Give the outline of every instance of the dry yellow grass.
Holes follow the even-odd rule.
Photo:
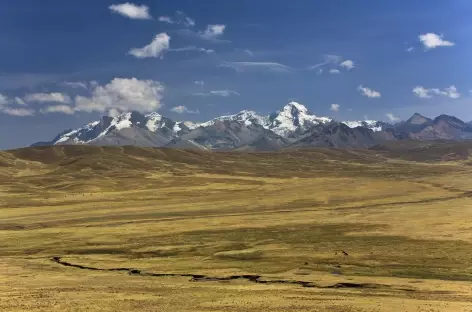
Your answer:
[[[0,311],[472,311],[472,246],[471,171],[466,161],[440,162],[424,153],[424,161],[412,162],[396,149],[400,156],[376,151],[306,150],[248,154],[220,153],[132,148],[56,147],[0,152]],[[101,270],[81,269],[51,261],[53,257],[61,257],[60,261]],[[217,280],[227,276],[258,275],[258,279]],[[162,274],[198,275],[215,278],[211,280],[181,276],[148,276]],[[135,273],[108,270],[118,268],[137,269]]]

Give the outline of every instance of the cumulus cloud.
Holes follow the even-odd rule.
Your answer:
[[[133,48],[127,53],[139,59],[153,57],[162,57],[162,53],[166,51],[165,50],[169,49],[170,43],[170,36],[167,35],[167,33],[161,33],[156,35],[152,42],[145,46],[141,48]]]
[[[331,104],[330,110],[334,112],[338,112],[340,108],[340,105],[338,104]]]
[[[238,92],[230,90],[213,90],[215,91],[211,91],[203,93],[195,93],[192,95],[201,96],[220,96],[225,97],[233,96],[238,96],[240,95]]]
[[[266,70],[276,72],[290,72],[294,70],[293,68],[279,63],[271,62],[226,62],[218,66],[223,67],[231,68],[239,72],[242,72],[250,70]]]
[[[212,25],[208,25],[206,29],[204,31],[200,32],[200,36],[205,39],[212,40],[216,39],[224,34],[224,32],[226,28],[226,26],[221,24],[216,24]]]
[[[35,115],[35,111],[33,109],[23,108],[13,108],[7,107],[0,110],[0,112],[1,112],[8,115],[20,117],[33,116]]]
[[[455,43],[443,39],[443,35],[439,35],[434,33],[427,33],[425,34],[419,35],[419,39],[426,49],[433,49],[439,47],[450,47],[455,45]]]
[[[61,113],[69,115],[73,115],[75,112],[74,108],[70,106],[66,105],[56,105],[52,106],[48,106],[44,108],[43,107],[40,111],[45,114],[50,113]]]
[[[109,6],[109,10],[114,13],[116,13],[131,19],[150,19],[152,18],[150,14],[149,13],[149,8],[145,5],[137,5],[132,3],[126,2],[127,3],[118,4],[114,4]]]
[[[427,89],[422,86],[418,86],[414,87],[412,91],[417,97],[422,98],[431,98],[435,96],[444,96],[448,97],[452,99],[457,99],[461,96],[456,87],[456,86],[452,85],[448,87],[443,89],[442,89],[435,88]]]
[[[346,60],[342,62],[339,65],[344,68],[350,70],[354,68],[355,66],[354,62],[351,60]]]
[[[379,98],[381,97],[381,93],[372,89],[365,87],[364,88],[361,84],[358,88],[358,90],[362,95],[367,97],[370,98]]]
[[[386,115],[389,119],[392,122],[396,122],[400,121],[400,118],[395,116],[391,113],[387,113]]]
[[[56,92],[52,93],[40,93],[28,94],[24,96],[24,101],[27,102],[36,102],[40,103],[49,102],[55,102],[60,103],[69,104],[73,101],[71,99],[68,95],[61,93]]]
[[[340,74],[340,71],[337,69],[332,69],[328,72],[330,72],[330,74]]]
[[[171,111],[179,114],[187,113],[188,114],[199,114],[199,112],[198,110],[194,111],[188,109],[187,107],[183,106],[177,106],[172,108],[171,107]]]
[[[134,110],[145,113],[158,110],[162,106],[161,101],[164,88],[159,82],[152,80],[139,80],[135,78],[128,79],[126,78],[115,78],[110,82],[103,86],[96,86],[92,92],[91,96],[77,96],[75,100],[75,111],[94,112],[92,111],[104,112],[113,109],[126,112]]]

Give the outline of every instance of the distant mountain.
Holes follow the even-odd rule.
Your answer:
[[[182,148],[222,150],[259,151],[277,150],[284,148],[317,146],[343,148],[360,147],[369,147],[387,141],[410,140],[467,140],[472,139],[472,125],[452,116],[444,115],[431,119],[416,113],[406,121],[394,124],[374,120],[352,121],[336,121],[331,118],[314,115],[307,110],[305,106],[296,102],[290,102],[281,109],[268,116],[261,116],[250,110],[245,110],[233,115],[220,116],[204,123],[194,123],[186,121],[174,121],[157,113],[143,114],[136,112],[125,113],[117,117],[104,116],[99,120],[77,129],[69,129],[60,133],[51,141],[34,143],[33,146],[69,144],[108,145],[132,145],[141,146]]]

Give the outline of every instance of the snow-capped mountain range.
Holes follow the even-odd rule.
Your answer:
[[[185,148],[258,150],[275,149],[293,146],[366,147],[382,140],[390,140],[408,138],[421,138],[423,130],[430,137],[436,136],[440,138],[457,137],[457,131],[466,133],[467,138],[470,125],[459,126],[454,119],[454,133],[438,134],[438,130],[434,127],[437,122],[430,119],[417,114],[405,122],[394,125],[379,121],[368,120],[360,121],[344,121],[340,122],[328,117],[317,116],[309,112],[305,106],[296,102],[290,102],[280,110],[268,116],[261,116],[252,110],[245,110],[233,115],[221,116],[202,123],[195,123],[187,121],[174,121],[155,112],[145,115],[135,112],[128,112],[116,117],[104,116],[99,120],[88,124],[78,129],[69,129],[60,133],[52,141],[35,143],[34,145],[81,144],[102,145],[125,145],[181,147]],[[415,134],[407,133],[414,128]],[[441,124],[441,131],[444,132],[444,124]]]

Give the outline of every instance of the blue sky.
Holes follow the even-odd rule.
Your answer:
[[[472,2],[467,0],[389,1],[359,0],[292,1],[254,0],[225,1],[217,0],[194,1],[190,0],[132,1],[128,2],[85,0],[2,0],[0,13],[0,149],[20,147],[42,140],[48,140],[64,129],[77,127],[97,119],[102,115],[134,110],[144,112],[157,111],[176,120],[204,121],[220,115],[250,109],[265,114],[279,109],[292,100],[302,103],[314,114],[345,120],[375,119],[379,120],[406,119],[416,112],[433,117],[443,113],[454,115],[466,121],[472,120],[472,80],[471,76],[472,54]]]

